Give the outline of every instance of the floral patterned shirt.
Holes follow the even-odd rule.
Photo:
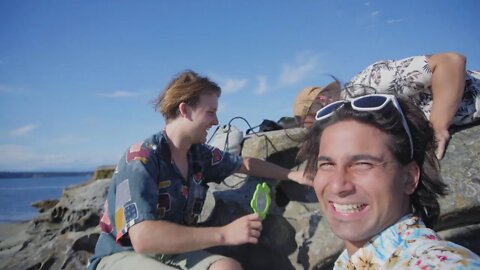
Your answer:
[[[451,242],[441,240],[437,234],[432,230],[426,227],[419,217],[408,214],[400,219],[397,223],[391,226],[373,238],[350,257],[345,249],[335,263],[334,269],[418,269],[422,270],[433,269],[480,269],[480,257],[467,249]]]
[[[415,104],[420,107],[426,116],[429,117],[431,111],[433,98],[431,89],[432,85],[432,72],[428,63],[428,56],[414,56],[398,60],[384,60],[378,61],[370,65],[356,75],[346,84],[341,96],[344,99],[350,99],[362,95],[378,93],[383,94],[402,95],[407,97]],[[468,124],[480,120],[480,73],[478,72],[467,70],[466,73],[464,93],[457,112],[452,120],[452,125],[459,125]]]

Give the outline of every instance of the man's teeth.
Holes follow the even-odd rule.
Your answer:
[[[336,211],[349,214],[361,211],[366,205],[367,204],[341,204],[333,203],[333,205]]]

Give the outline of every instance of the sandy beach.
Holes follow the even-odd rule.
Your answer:
[[[26,221],[27,222],[15,223],[10,223],[0,224],[0,242],[2,242],[7,239],[18,234],[18,233],[26,230],[28,226],[28,222]]]

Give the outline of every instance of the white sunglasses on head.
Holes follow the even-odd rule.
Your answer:
[[[321,109],[317,111],[315,118],[318,121],[325,119],[331,116],[335,111],[341,107],[346,103],[350,103],[352,108],[357,111],[375,111],[380,110],[386,106],[391,101],[395,107],[400,113],[402,117],[402,123],[410,141],[411,159],[413,159],[413,142],[410,130],[408,125],[404,114],[397,99],[394,95],[382,94],[369,94],[371,95],[366,95],[355,98],[349,101],[343,100],[336,101],[327,105]]]

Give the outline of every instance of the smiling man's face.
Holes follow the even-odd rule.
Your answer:
[[[372,238],[391,225],[410,210],[410,195],[413,191],[411,187],[412,174],[408,170],[409,166],[403,166],[395,158],[388,147],[389,138],[387,134],[372,126],[351,120],[336,123],[326,128],[320,139],[319,154],[316,174],[314,180],[314,188],[320,204],[333,232],[344,241],[350,255]]]
[[[207,92],[200,96],[198,104],[194,107],[190,108],[191,112],[191,124],[193,124],[192,135],[192,143],[205,143],[208,131],[211,127],[218,124],[217,112],[218,104],[218,96],[213,92]]]

